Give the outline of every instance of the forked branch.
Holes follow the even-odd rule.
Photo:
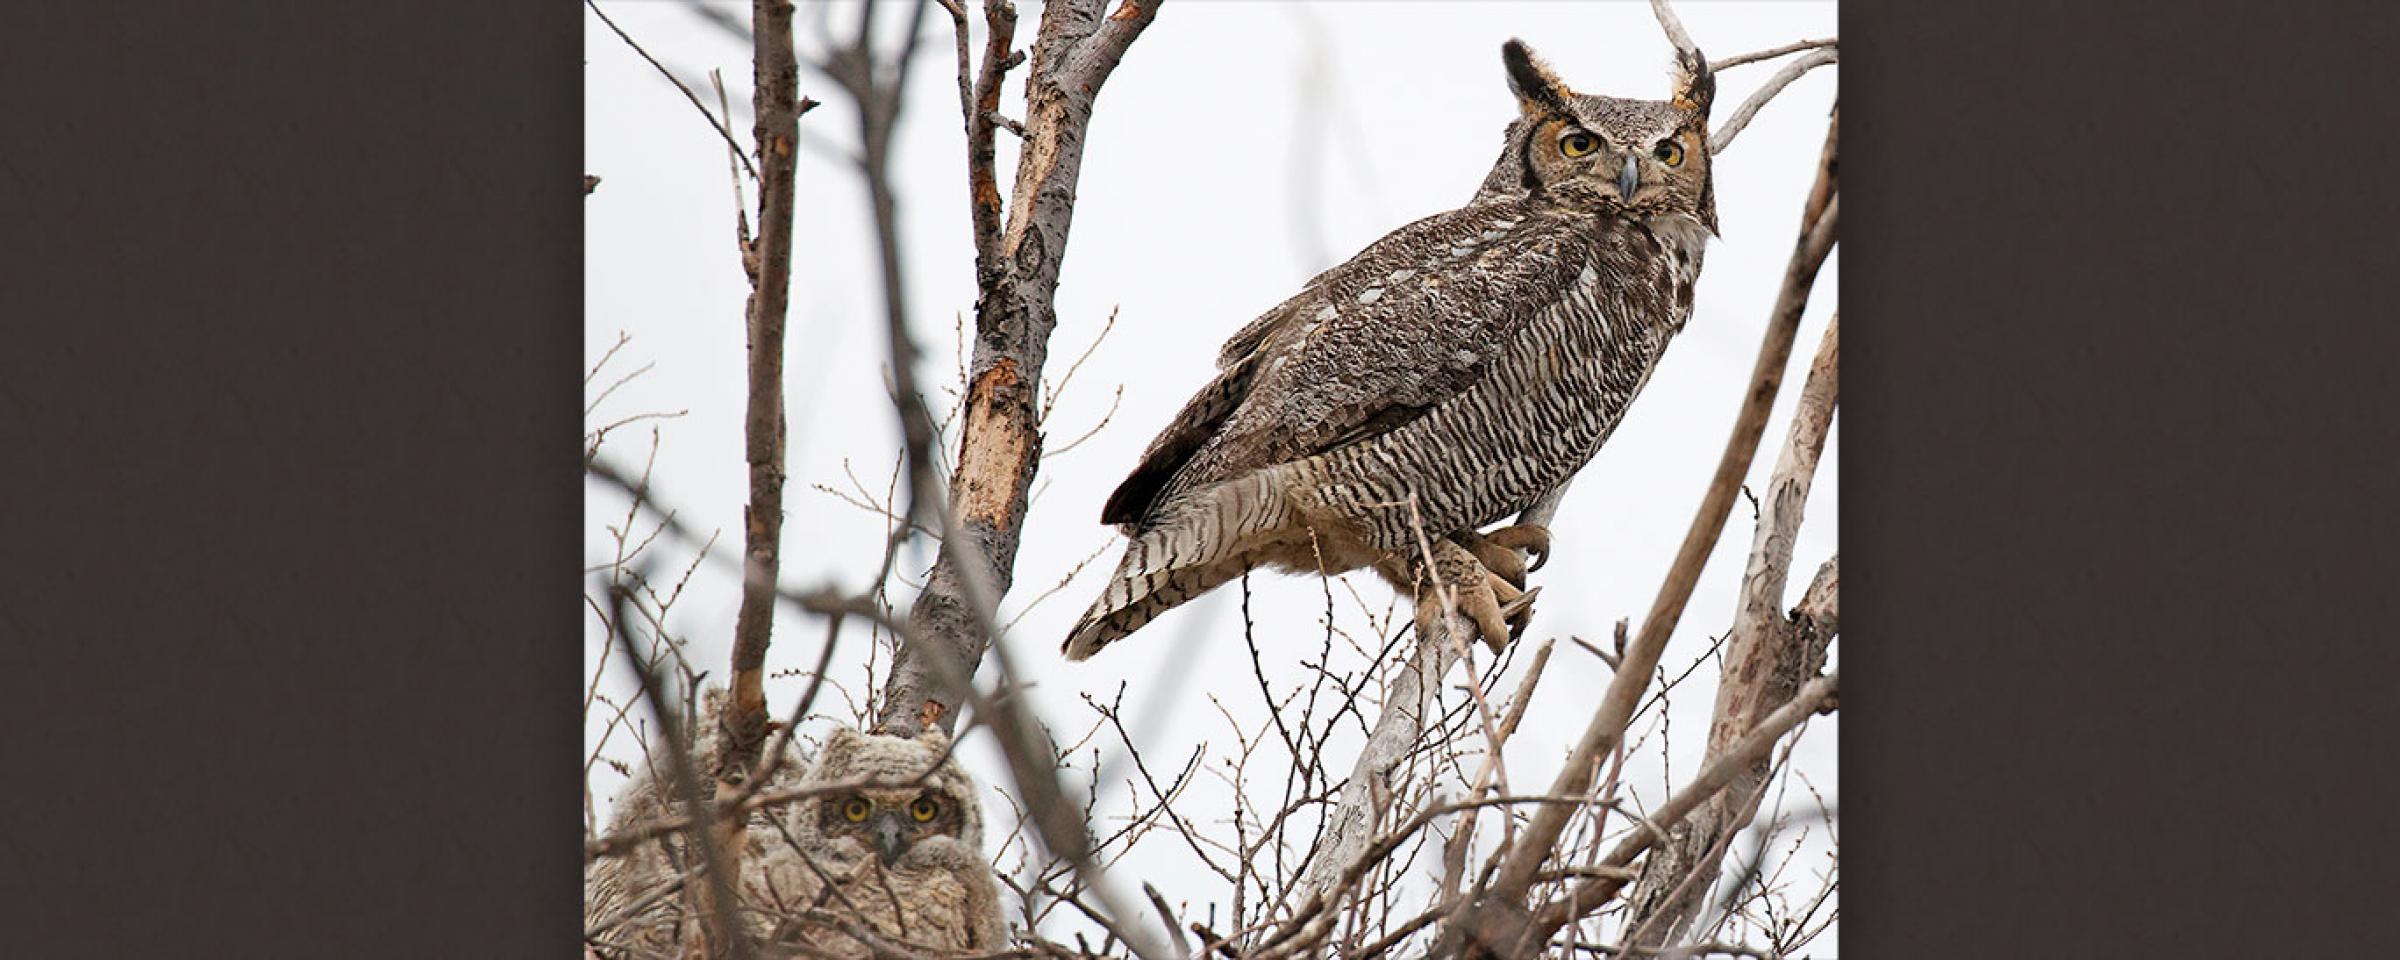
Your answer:
[[[1829,322],[1800,395],[1786,441],[1766,488],[1724,656],[1705,757],[1713,761],[1754,724],[1757,718],[1788,700],[1803,680],[1822,670],[1831,631],[1803,631],[1782,612],[1793,549],[1814,475],[1838,402],[1838,314]],[[1684,869],[1650,869],[1629,896],[1628,946],[1661,947],[1680,937],[1719,872],[1725,843],[1755,815],[1742,800],[1760,797],[1770,771],[1763,761],[1737,777],[1736,787],[1703,807],[1675,832],[1662,861]]]
[[[1011,586],[1024,515],[1042,447],[1037,391],[1056,319],[1053,302],[1073,214],[1073,200],[1094,101],[1128,45],[1155,16],[1156,3],[1125,3],[1109,14],[1101,0],[1059,0],[1045,5],[1028,75],[1026,131],[1004,224],[998,229],[997,190],[970,194],[978,253],[976,328],[959,454],[950,479],[946,528],[954,528],[910,615],[927,644],[903,649],[887,687],[880,727],[905,735],[928,718],[950,728],[961,692],[940,679],[945,675],[971,676],[991,645],[989,609]],[[988,42],[976,83],[967,86],[971,188],[991,133],[987,103],[996,106],[998,78],[1010,60],[1002,39]],[[1013,12],[996,3],[986,14],[996,39],[1014,26]],[[928,657],[947,657],[957,670],[941,670],[926,662]]]

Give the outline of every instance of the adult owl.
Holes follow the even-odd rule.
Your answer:
[[[868,734],[846,727],[833,730],[812,765],[793,755],[764,789],[834,788],[792,803],[786,812],[757,811],[746,825],[738,892],[746,929],[762,957],[870,957],[876,953],[852,931],[917,955],[956,956],[995,952],[1007,946],[994,875],[982,851],[982,815],[974,782],[949,754],[949,738],[936,726],[914,739]],[[698,854],[679,831],[594,865],[586,877],[586,945],[607,960],[681,957],[701,932],[680,886],[697,880]],[[640,772],[618,798],[611,833],[638,829],[669,813],[659,785],[669,780]]]
[[[1420,624],[1447,593],[1495,650],[1508,641],[1525,570],[1516,549],[1548,550],[1548,531],[1523,525],[1479,535],[1477,529],[1523,510],[1562,484],[1596,454],[1689,316],[1705,243],[1716,230],[1706,123],[1715,81],[1696,48],[1679,52],[1669,100],[1651,101],[1574,93],[1522,41],[1509,40],[1501,58],[1521,115],[1507,126],[1503,151],[1473,202],[1396,229],[1240,330],[1221,349],[1218,373],[1157,437],[1101,511],[1131,539],[1114,577],[1063,643],[1067,658],[1081,661],[1173,607],[1255,567],[1333,574],[1368,567],[1417,598]]]

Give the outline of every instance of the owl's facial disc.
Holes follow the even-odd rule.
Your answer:
[[[913,841],[916,830],[900,811],[886,809],[877,813],[865,832],[870,844],[877,852],[884,865],[888,867],[896,863],[906,852]]]

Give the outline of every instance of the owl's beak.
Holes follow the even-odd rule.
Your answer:
[[[871,843],[886,866],[893,865],[905,852],[908,846],[907,831],[897,813],[886,813],[879,816],[871,826],[868,835]]]
[[[1625,159],[1616,183],[1622,201],[1630,202],[1639,185],[1639,171],[1635,157],[1628,155]]]

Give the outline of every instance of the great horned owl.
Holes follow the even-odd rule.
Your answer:
[[[1132,539],[1112,580],[1064,642],[1066,657],[1080,661],[1179,604],[1255,567],[1334,573],[1371,567],[1400,590],[1416,592],[1421,623],[1443,584],[1495,650],[1507,641],[1525,570],[1514,548],[1547,549],[1547,531],[1520,525],[1481,536],[1477,528],[1526,509],[1593,458],[1690,314],[1705,243],[1716,227],[1706,130],[1714,78],[1696,49],[1680,52],[1668,101],[1635,100],[1573,93],[1520,40],[1502,46],[1508,83],[1520,106],[1499,158],[1473,203],[1396,229],[1234,334],[1221,351],[1218,376],[1191,399],[1104,505],[1101,522],[1116,524]]]
[[[949,754],[949,738],[936,726],[914,739],[867,734],[846,727],[833,730],[811,766],[792,752],[764,790],[870,781],[867,785],[804,798],[783,811],[757,811],[746,825],[739,893],[746,929],[763,956],[870,957],[874,951],[846,931],[853,927],[914,954],[940,956],[996,952],[1007,944],[994,874],[982,854],[982,816],[974,782]],[[606,959],[678,958],[699,934],[689,898],[676,888],[698,880],[699,857],[679,831],[593,865],[586,878],[586,943]],[[640,829],[667,814],[663,760],[658,776],[639,772],[617,799],[611,833]],[[714,737],[702,736],[697,754],[706,757]]]

